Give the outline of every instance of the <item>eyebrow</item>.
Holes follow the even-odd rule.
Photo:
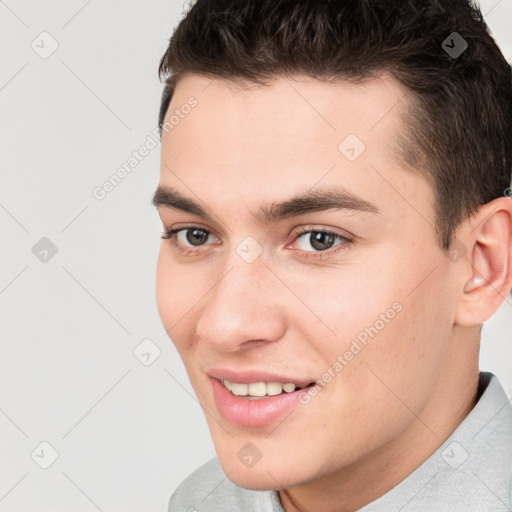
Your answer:
[[[280,220],[309,213],[331,210],[342,210],[360,212],[367,212],[377,215],[381,215],[380,210],[373,204],[342,188],[328,188],[326,189],[309,189],[281,202],[274,202],[261,206],[258,211],[252,214],[256,221],[263,224],[270,224]],[[196,215],[208,221],[213,221],[212,216],[198,203],[192,199],[185,197],[170,186],[161,184],[157,188],[152,199],[152,204],[157,208],[168,208],[178,210]]]

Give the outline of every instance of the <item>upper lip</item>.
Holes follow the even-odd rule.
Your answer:
[[[315,381],[315,379],[306,379],[287,376],[263,370],[247,369],[249,370],[236,370],[225,368],[212,368],[206,372],[209,376],[219,380],[227,380],[231,382],[246,384],[253,383],[263,382],[267,383],[271,382],[286,383],[293,383],[299,386],[307,385]]]

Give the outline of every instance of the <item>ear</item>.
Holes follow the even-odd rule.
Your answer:
[[[459,302],[455,319],[455,325],[470,326],[482,324],[494,314],[505,300],[509,301],[512,306],[512,298],[508,296],[512,287],[512,200],[508,197],[501,197],[481,206],[457,237],[468,249],[468,255],[464,259],[464,264],[461,268],[461,283],[459,293]]]

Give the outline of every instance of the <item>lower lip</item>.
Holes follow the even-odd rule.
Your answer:
[[[270,425],[281,418],[297,404],[300,393],[306,392],[305,388],[293,392],[251,400],[242,398],[233,394],[217,379],[211,378],[213,389],[214,398],[218,409],[223,417],[232,423],[242,426],[249,427],[261,427]]]

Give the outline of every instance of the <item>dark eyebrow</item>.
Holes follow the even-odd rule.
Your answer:
[[[342,210],[367,212],[380,215],[380,210],[373,204],[341,188],[330,188],[326,189],[310,189],[282,202],[272,202],[262,207],[252,216],[259,222],[263,224],[270,224],[283,219],[309,213],[328,210]],[[195,201],[182,195],[172,188],[166,185],[159,185],[153,196],[152,203],[156,208],[169,208],[179,210],[196,215],[212,222],[212,216]]]

